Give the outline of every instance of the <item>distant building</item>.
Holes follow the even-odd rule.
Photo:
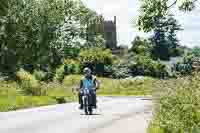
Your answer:
[[[108,20],[110,21],[104,21],[103,23],[104,31],[103,29],[104,33],[104,38],[106,41],[106,47],[112,50],[115,50],[117,47],[117,35],[116,20],[116,15],[114,18],[114,21]]]

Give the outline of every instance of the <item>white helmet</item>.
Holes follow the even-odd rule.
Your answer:
[[[91,75],[91,71],[92,72],[90,68],[86,67],[87,68],[84,68],[83,72],[86,73],[90,73]]]

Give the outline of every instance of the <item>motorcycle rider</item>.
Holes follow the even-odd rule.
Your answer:
[[[99,89],[99,83],[94,75],[92,75],[92,72],[90,68],[86,67],[85,69],[84,67],[83,73],[84,71],[84,75],[80,82],[80,90],[83,89],[87,88],[88,89],[89,89],[92,96],[93,107],[96,108],[97,108],[96,103],[96,90]],[[79,109],[83,109],[83,104],[82,97],[83,93],[82,95],[81,91],[79,91],[78,98],[79,98],[79,102],[80,106]]]

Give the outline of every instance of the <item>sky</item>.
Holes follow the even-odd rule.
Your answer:
[[[135,25],[134,24],[139,14],[140,3],[139,0],[82,0],[88,7],[94,10],[98,13],[103,15],[106,20],[113,20],[115,15],[117,18],[117,23],[118,45],[122,45],[121,44],[130,46],[131,43],[137,35],[145,37],[147,37],[147,34],[138,31]],[[181,12],[176,9],[173,9],[172,11],[176,17],[176,18],[181,25],[184,30],[178,33],[178,40],[179,38],[181,44],[190,47],[196,46],[200,45],[200,17],[197,16],[200,16],[200,3],[197,3],[197,8],[193,11],[189,13],[185,13]]]

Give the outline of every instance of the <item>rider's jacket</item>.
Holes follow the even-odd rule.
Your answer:
[[[96,77],[95,76],[91,76],[90,78],[83,77],[81,81],[81,88],[83,89],[87,89],[91,90],[95,88],[96,88],[96,82],[95,84],[96,80]]]

